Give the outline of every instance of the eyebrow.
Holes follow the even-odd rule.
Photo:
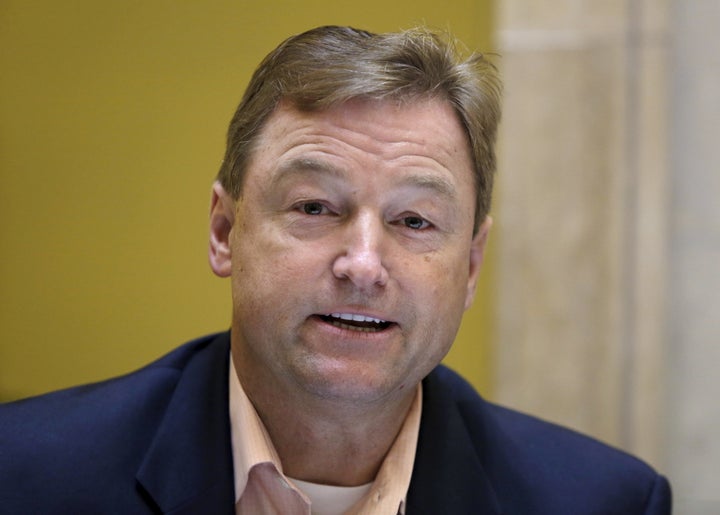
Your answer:
[[[295,158],[282,163],[275,169],[274,176],[271,181],[271,186],[275,186],[282,182],[285,178],[298,173],[302,175],[306,173],[312,174],[327,175],[337,178],[342,178],[347,175],[340,169],[327,162],[311,158]],[[439,175],[424,173],[413,173],[403,178],[398,182],[402,186],[413,187],[433,191],[453,201],[457,198],[457,190],[455,186],[445,178]]]
[[[413,174],[401,180],[401,184],[413,187],[430,190],[448,198],[449,200],[454,201],[457,196],[457,191],[454,185],[446,179],[438,175],[422,174]]]

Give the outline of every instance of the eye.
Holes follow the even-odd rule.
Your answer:
[[[310,201],[312,202],[306,202],[301,205],[300,208],[305,214],[310,215],[319,215],[324,214],[328,212],[327,208],[320,202]]]
[[[430,223],[422,218],[417,216],[407,216],[402,219],[402,223],[407,227],[414,230],[421,230],[426,229],[430,227]]]

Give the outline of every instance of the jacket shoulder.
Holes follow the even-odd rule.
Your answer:
[[[0,405],[0,505],[28,502],[32,490],[43,492],[50,498],[54,495],[58,499],[70,496],[75,499],[93,498],[98,495],[92,491],[104,482],[116,484],[106,490],[108,498],[123,488],[132,489],[136,472],[185,370],[204,355],[227,353],[229,348],[223,344],[223,335],[211,335],[182,345],[154,362],[134,372],[101,382],[79,386]],[[126,497],[131,497],[131,492],[125,492]]]
[[[174,382],[190,360],[221,335],[211,335],[188,342],[174,349],[165,355],[135,371],[113,378],[93,383],[76,386],[6,403],[0,404],[0,431],[4,432],[11,431],[15,424],[25,424],[47,429],[54,424],[58,425],[75,422],[93,422],[71,416],[78,410],[80,415],[85,411],[94,414],[94,421],[99,415],[111,419],[122,416],[123,408],[131,407],[134,403],[122,402],[126,399],[133,399],[136,405],[140,404],[148,394],[157,390],[161,392]],[[29,436],[27,432],[23,432],[18,435],[25,439]]]
[[[483,469],[494,489],[500,504],[507,512],[538,513],[670,513],[670,491],[668,481],[645,463],[625,452],[570,429],[484,400],[464,379],[446,367],[438,367],[426,380],[424,387],[424,405],[437,415],[446,410],[444,417],[457,417],[468,436],[479,464]],[[438,402],[445,406],[438,409]]]

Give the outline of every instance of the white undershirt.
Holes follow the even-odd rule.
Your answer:
[[[293,478],[289,478],[311,501],[311,509],[313,515],[335,515],[339,513],[344,513],[348,510],[370,491],[372,483],[353,487],[333,486],[314,483],[298,480]]]

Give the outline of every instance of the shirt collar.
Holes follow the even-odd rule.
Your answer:
[[[261,463],[272,463],[282,473],[282,468],[280,459],[267,431],[251,402],[244,391],[239,381],[231,355],[230,361],[229,386],[229,406],[234,473],[235,479],[235,500],[238,501],[245,489],[248,479],[248,475],[252,467]]]

